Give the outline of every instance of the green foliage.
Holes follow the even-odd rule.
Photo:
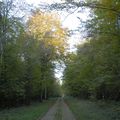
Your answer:
[[[67,90],[71,95],[79,97],[88,98],[88,97],[100,99],[120,100],[120,78],[119,80],[120,74],[120,45],[120,41],[119,32],[120,30],[117,23],[118,13],[111,9],[114,5],[114,10],[119,11],[120,2],[115,2],[107,0],[103,1],[98,0],[100,1],[96,1],[98,7],[96,6],[95,5],[96,9],[92,9],[92,18],[86,24],[86,30],[88,34],[88,39],[83,45],[79,45],[77,51],[76,57],[66,64],[66,68],[64,74],[64,85],[67,86]],[[106,9],[100,7],[99,5],[106,8]]]
[[[54,75],[54,67],[55,69],[53,62],[57,53],[58,49],[60,49],[62,54],[63,54],[64,48],[62,45],[66,37],[66,34],[64,30],[61,26],[60,21],[55,19],[54,15],[49,13],[44,13],[40,14],[36,12],[35,13],[32,17],[33,17],[35,15],[39,17],[39,15],[41,20],[43,23],[47,22],[43,19],[46,18],[48,24],[42,24],[42,26],[41,27],[38,21],[39,21],[39,19],[34,19],[33,20],[37,20],[37,23],[29,24],[34,26],[38,23],[39,24],[35,29],[39,28],[39,30],[34,33],[34,31],[32,28],[31,33],[28,29],[30,26],[28,28],[24,27],[27,26],[28,22],[23,24],[20,20],[15,17],[13,18],[11,15],[11,11],[13,6],[12,1],[7,0],[9,1],[6,1],[0,2],[1,7],[0,16],[0,26],[1,24],[0,31],[0,106],[4,107],[7,106],[7,107],[25,104],[29,105],[30,104],[32,100],[36,100],[41,101],[45,99],[47,99],[51,96],[57,96],[59,93],[57,89],[59,88]],[[51,41],[50,43],[51,37],[47,38],[47,41],[45,34],[47,30],[42,28],[47,28],[47,26],[50,32],[53,28],[58,29],[58,30],[53,34],[58,36],[57,41],[55,38],[54,41],[54,45]],[[28,21],[33,21],[31,17]],[[36,37],[37,35],[41,37]],[[51,27],[51,23],[52,21],[52,25]]]
[[[34,103],[29,106],[30,107],[26,106],[17,108],[13,108],[9,109],[10,110],[5,109],[1,111],[0,112],[0,120],[35,120],[39,118],[40,120],[48,110],[53,104],[55,101],[56,100],[51,99],[53,100],[48,100],[42,103]]]

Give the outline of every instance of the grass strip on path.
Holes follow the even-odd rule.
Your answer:
[[[97,102],[86,100],[81,100],[73,98],[66,98],[66,102],[74,114],[77,120],[120,120],[120,102],[105,102],[101,101]]]
[[[60,102],[62,102],[60,98],[57,105],[57,110],[55,115],[55,119],[53,120],[62,120],[62,103]]]
[[[37,120],[39,118],[43,117],[43,116],[53,104],[56,100],[54,99],[49,99],[51,100],[47,100],[41,103],[34,103],[29,106],[24,106],[17,108],[12,108],[8,110],[8,109],[1,110],[0,113],[0,120]]]

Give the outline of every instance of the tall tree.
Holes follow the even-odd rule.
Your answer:
[[[120,2],[116,1],[109,1],[107,0],[103,1],[99,0],[97,1],[88,1],[84,4],[81,5],[85,6],[90,7],[92,11],[92,18],[88,21],[86,23],[86,28],[88,40],[87,43],[84,43],[83,46],[79,46],[77,52],[77,58],[79,59],[75,59],[70,65],[74,66],[70,69],[68,65],[65,72],[65,84],[68,84],[68,90],[73,91],[76,96],[80,96],[80,95],[82,91],[82,96],[85,95],[84,90],[91,96],[93,96],[97,98],[98,99],[105,99],[120,100],[120,92],[119,88],[120,84],[119,79],[119,65],[120,55],[119,50],[120,52],[119,35],[119,26],[118,22],[119,22],[118,16],[119,18]],[[73,77],[69,77],[70,73],[66,71],[69,71],[69,69],[72,70],[71,73],[73,73],[78,70],[77,77],[74,77],[74,79],[70,79]],[[77,67],[73,64],[72,63],[77,63]],[[79,87],[74,87],[77,85]]]

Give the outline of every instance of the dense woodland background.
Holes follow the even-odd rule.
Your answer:
[[[76,54],[72,54],[71,53],[70,58],[66,63],[66,68],[64,72],[64,83],[65,89],[67,86],[67,93],[73,96],[81,98],[101,99],[106,100],[116,100],[116,101],[120,100],[120,1],[118,0],[99,0],[95,1],[91,0],[86,0],[87,2],[85,3],[81,2],[71,2],[71,4],[78,6],[83,6],[91,9],[90,18],[86,23],[84,23],[85,29],[86,27],[85,32],[87,32],[86,38],[86,42],[82,44],[78,45]]]
[[[72,6],[74,8],[78,7],[88,8],[90,11],[90,19],[83,23],[81,23],[84,28],[85,36],[86,41],[82,44],[78,45],[76,53],[70,53],[66,51],[68,47],[67,41],[68,37],[68,30],[62,27],[61,21],[59,20],[59,16],[50,12],[44,12],[38,9],[32,10],[29,17],[25,20],[21,18],[15,13],[16,7],[14,1],[6,0],[0,3],[0,107],[6,107],[17,106],[23,104],[29,104],[33,101],[41,101],[50,97],[60,95],[60,85],[56,79],[54,74],[56,66],[56,62],[64,62],[65,66],[66,66],[63,75],[63,88],[66,95],[70,95],[75,97],[84,98],[108,100],[112,100],[119,101],[120,99],[120,0],[86,0],[82,2],[76,2],[72,0],[67,0],[65,4],[60,4],[53,9],[63,9],[68,9]],[[79,27],[77,31],[82,31]]]
[[[62,28],[62,26],[57,15],[51,13],[47,13],[43,12],[38,9],[32,10],[29,16],[23,19],[18,15],[21,13],[14,14],[17,10],[14,1],[8,0],[6,1],[0,2],[0,107],[10,106],[14,106],[24,104],[30,104],[32,100],[42,101],[43,99],[47,99],[51,96],[59,96],[59,86],[58,82],[55,77],[54,73],[55,65],[55,61],[59,59],[64,53],[65,48],[66,44],[65,40],[66,36],[66,29]]]

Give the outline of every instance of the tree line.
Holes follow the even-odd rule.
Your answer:
[[[16,14],[12,15],[14,13],[13,8],[15,5],[14,1],[10,0],[7,0],[0,2],[0,107],[9,107],[24,104],[30,105],[31,101],[43,101],[43,100],[53,96],[58,96],[60,91],[59,84],[56,80],[54,72],[55,66],[56,68],[55,61],[60,59],[63,55],[66,48],[66,38],[67,30],[62,27],[59,17],[55,14],[49,12],[43,12],[38,9],[33,10],[30,14],[26,22]]]
[[[90,15],[90,19],[84,24],[86,35],[86,42],[77,46],[77,52],[74,54],[70,54],[68,60],[66,60],[66,68],[64,72],[64,87],[66,91],[67,94],[77,97],[81,98],[85,98],[109,100],[116,100],[116,101],[120,100],[120,13],[120,1],[116,0],[97,0],[91,1],[87,0],[82,6],[89,7],[91,13]],[[77,3],[76,1],[76,5],[81,6],[78,1]],[[74,4],[75,6],[75,2],[72,1]]]

